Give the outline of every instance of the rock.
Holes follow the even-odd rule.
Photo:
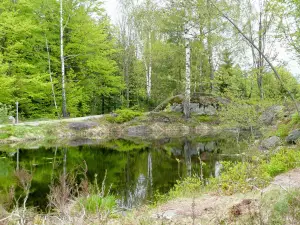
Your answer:
[[[266,111],[263,112],[260,118],[260,120],[263,124],[267,125],[271,125],[278,117],[279,113],[282,112],[283,108],[283,106],[275,106],[277,105],[269,107]]]
[[[263,150],[268,150],[275,147],[279,145],[280,141],[281,141],[280,138],[276,136],[271,136],[273,137],[270,137],[262,141],[260,147]]]
[[[172,147],[171,152],[174,156],[181,156],[182,152],[182,150],[177,148],[173,148]]]
[[[171,111],[174,112],[183,112],[183,105],[181,104],[174,103],[171,107]]]
[[[215,143],[217,142],[211,141],[213,142],[208,142],[205,146],[205,151],[212,152],[215,150],[217,144]]]
[[[300,137],[300,129],[299,129],[292,131],[286,138],[286,142],[288,143],[295,144],[296,142]]]
[[[199,103],[190,103],[190,109],[191,113],[197,113],[199,110]]]
[[[217,111],[217,109],[211,105],[208,106],[204,108],[205,115],[207,115],[211,116],[216,115]]]
[[[204,152],[205,150],[205,145],[202,143],[197,143],[196,146],[196,150],[200,152]]]
[[[98,127],[98,123],[94,122],[73,122],[69,124],[69,128],[75,130],[85,130],[96,127],[97,125]]]

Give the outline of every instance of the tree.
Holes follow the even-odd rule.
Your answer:
[[[60,0],[60,53],[61,67],[61,71],[62,89],[62,109],[63,117],[67,117],[68,115],[67,109],[66,94],[65,74],[65,67],[64,48],[64,29],[63,16],[64,18],[63,9],[63,0]]]

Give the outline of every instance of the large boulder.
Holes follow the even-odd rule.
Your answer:
[[[279,137],[275,136],[271,136],[273,137],[270,137],[262,141],[261,144],[260,148],[263,150],[268,150],[276,147],[280,144],[280,140],[281,141]]]
[[[300,137],[300,129],[299,129],[292,131],[286,138],[286,142],[291,144],[295,144],[296,142]]]
[[[272,106],[266,109],[262,114],[260,118],[260,120],[263,124],[268,125],[274,124],[273,123],[278,117],[281,111],[282,113],[283,109],[283,106],[274,105],[276,106]]]
[[[205,115],[207,115],[212,116],[217,114],[217,108],[212,106],[213,105],[210,105],[204,108]]]

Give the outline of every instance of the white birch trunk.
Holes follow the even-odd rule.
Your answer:
[[[63,18],[63,0],[60,0],[60,44],[61,60],[61,64],[62,82],[62,109],[63,117],[67,117],[67,105],[66,101],[65,78],[65,70],[64,53],[64,39],[63,41],[64,35]]]
[[[185,25],[185,31],[184,35],[185,41],[185,45],[186,63],[186,72],[185,79],[186,77],[185,86],[185,97],[184,108],[184,112],[185,118],[189,118],[190,116],[190,92],[191,92],[190,88],[191,64],[191,56],[190,41],[188,31],[189,33],[187,22]],[[186,15],[187,17],[187,13],[186,11]]]
[[[149,100],[151,97],[152,80],[152,47],[151,36],[151,32],[149,32],[149,62],[148,75],[147,92],[147,96]]]

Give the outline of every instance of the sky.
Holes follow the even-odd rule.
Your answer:
[[[291,71],[293,75],[297,77],[300,82],[300,69],[299,60],[296,60],[294,55],[287,49],[280,46],[282,45],[278,44],[277,50],[279,54],[278,55],[278,59],[281,60],[285,61],[287,64],[287,68]],[[110,17],[113,23],[116,24],[118,19],[119,12],[118,3],[119,0],[103,0],[104,2],[104,7],[107,13]]]
[[[113,23],[116,23],[116,21],[118,17],[118,0],[104,0],[104,6],[108,14],[111,18]]]

